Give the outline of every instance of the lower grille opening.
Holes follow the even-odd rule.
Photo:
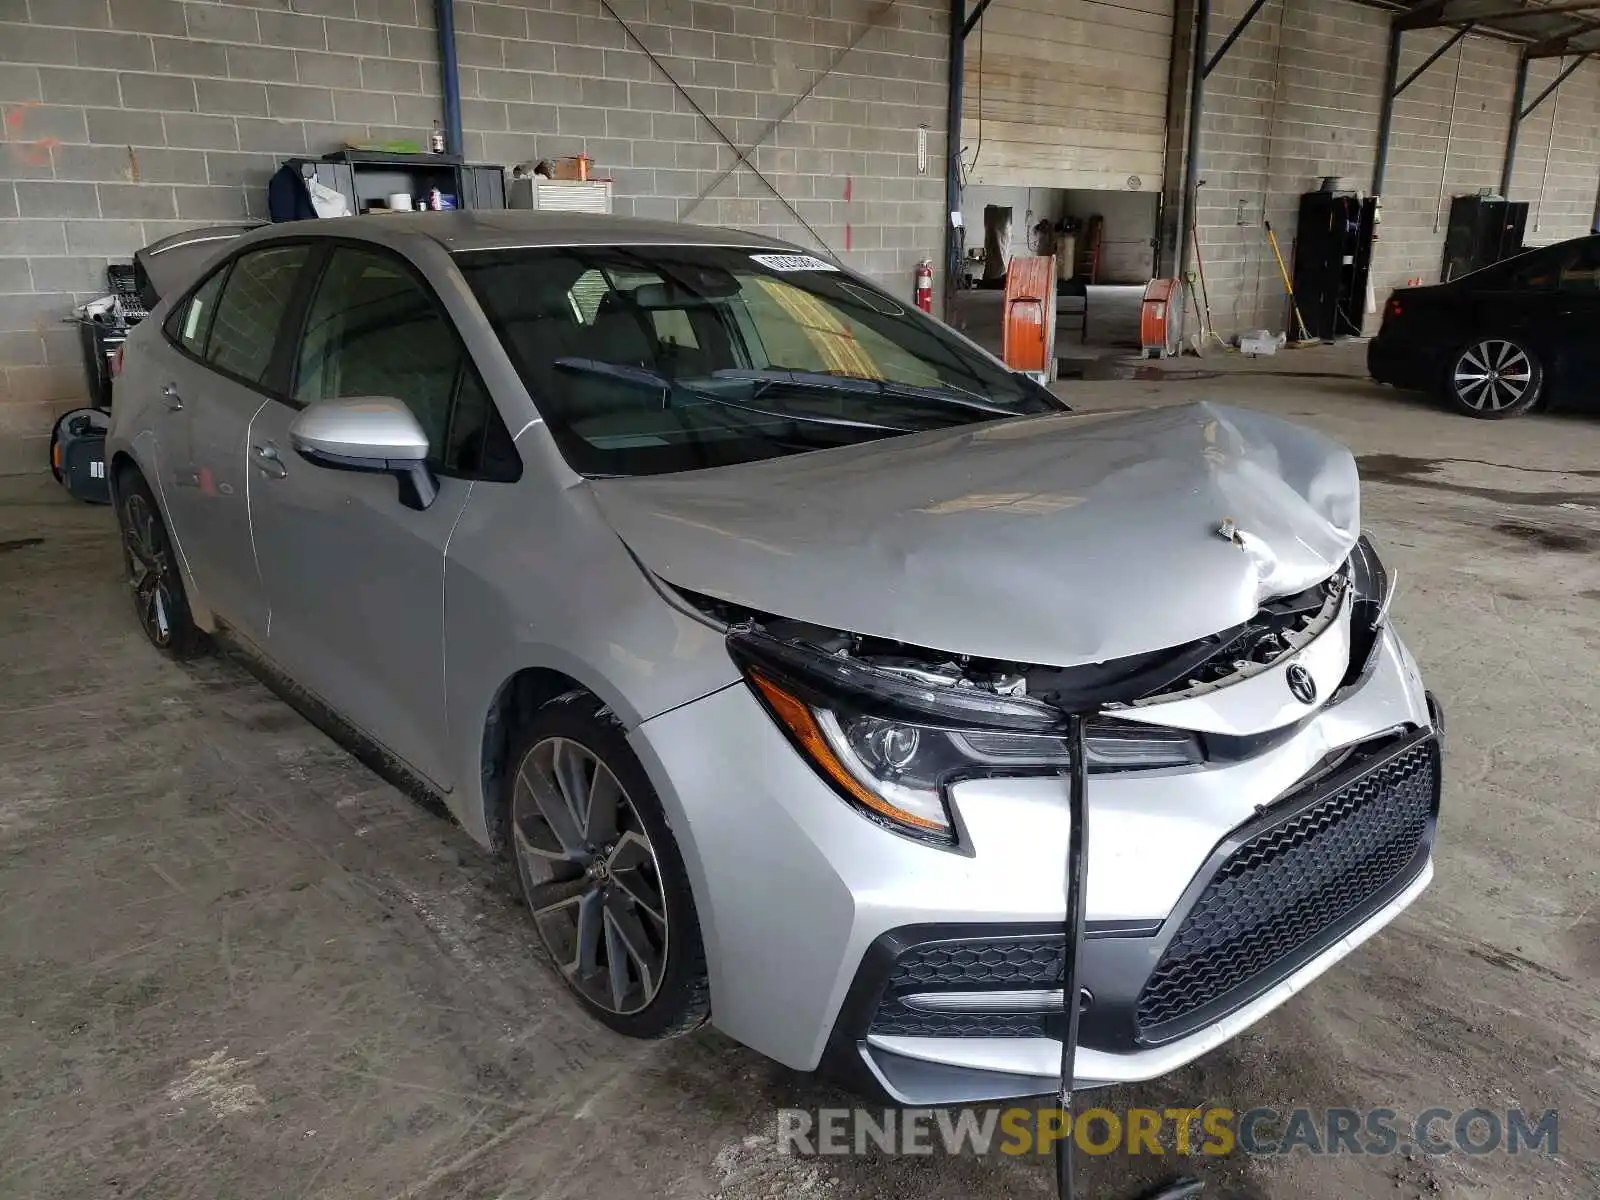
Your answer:
[[[1354,926],[1374,899],[1392,891],[1428,843],[1438,795],[1437,743],[1430,739],[1415,743],[1375,769],[1283,821],[1252,836],[1228,858],[1193,905],[1140,993],[1136,1017],[1141,1037],[1158,1041],[1176,1025],[1229,998],[1309,945]]]
[[[914,1006],[918,995],[1059,990],[1063,965],[1062,938],[1058,935],[1032,939],[1003,939],[934,943],[908,949],[896,962],[884,997],[872,1021],[871,1032],[885,1035],[943,1037],[1045,1037],[1047,1012],[986,1012],[930,1011]]]

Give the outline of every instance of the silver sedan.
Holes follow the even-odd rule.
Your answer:
[[[873,284],[812,253],[748,234],[594,217],[506,213],[366,217],[275,226],[229,240],[178,284],[126,343],[108,449],[136,614],[154,645],[183,658],[220,634],[262,658],[438,792],[470,835],[511,862],[553,969],[594,1017],[628,1035],[660,1038],[706,1021],[791,1068],[823,1070],[902,1103],[937,1104],[1054,1092],[1060,1060],[1068,714],[1085,719],[1090,827],[1078,1084],[1141,1080],[1172,1070],[1246,1028],[1389,921],[1428,884],[1439,791],[1438,719],[1412,659],[1387,620],[1391,581],[1361,528],[1357,469],[1348,451],[1315,433],[1259,414],[1208,404],[1084,415]]]

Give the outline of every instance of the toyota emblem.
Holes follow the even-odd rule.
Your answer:
[[[1307,705],[1315,704],[1318,695],[1315,681],[1308,670],[1298,663],[1290,666],[1287,671],[1286,678],[1289,689],[1296,699]]]

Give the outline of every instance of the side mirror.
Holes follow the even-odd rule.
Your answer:
[[[294,449],[311,464],[331,469],[390,474],[398,478],[401,502],[411,509],[426,510],[437,496],[437,482],[426,461],[429,451],[428,438],[411,410],[399,400],[389,397],[353,397],[314,403],[305,408],[290,425],[289,436]]]

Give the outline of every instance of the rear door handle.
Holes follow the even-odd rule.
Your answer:
[[[286,476],[287,470],[280,458],[276,446],[271,443],[252,446],[252,459],[256,468],[269,478],[280,479]]]
[[[163,396],[168,409],[179,412],[184,407],[182,399],[175,383],[168,383],[163,389]]]

